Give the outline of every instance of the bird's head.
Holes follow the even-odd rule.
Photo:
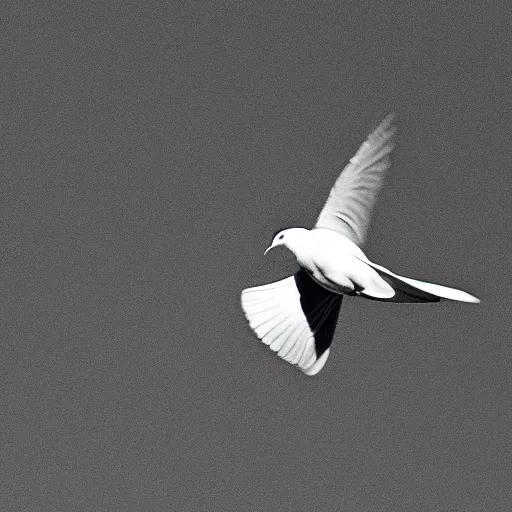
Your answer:
[[[273,236],[272,243],[266,250],[264,254],[266,254],[272,249],[278,246],[283,245],[288,248],[294,252],[298,242],[303,239],[305,234],[309,230],[302,228],[288,228],[277,231]]]

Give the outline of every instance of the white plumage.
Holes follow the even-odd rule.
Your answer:
[[[341,302],[341,297],[334,294],[328,294],[315,305],[308,320],[300,301],[300,295],[294,275],[277,282],[257,287],[245,289],[242,293],[242,305],[250,326],[261,340],[282,358],[292,364],[297,366],[309,375],[314,375],[321,369],[329,353],[328,347],[319,359],[315,346],[315,334],[334,313],[336,320]]]
[[[370,219],[385,172],[390,167],[390,154],[394,146],[395,127],[391,114],[371,134],[337,179],[321,212],[314,229],[295,228],[283,230],[276,235],[267,251],[282,244],[294,254],[302,269],[294,275],[276,282],[243,290],[241,297],[241,304],[250,326],[259,338],[283,359],[299,368],[308,375],[314,375],[322,369],[328,357],[343,296],[349,295],[390,302],[438,302],[440,298],[468,302],[480,302],[477,298],[464,291],[397,275],[385,268],[370,261],[361,249],[366,237]]]

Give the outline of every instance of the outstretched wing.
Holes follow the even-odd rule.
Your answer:
[[[241,296],[242,307],[250,326],[257,336],[283,359],[295,365],[308,375],[314,375],[322,369],[328,357],[343,296],[328,291],[317,284],[302,269],[295,275],[273,283],[243,290]]]
[[[396,132],[396,128],[393,123],[394,115],[390,113],[369,136],[341,173],[330,192],[329,197],[317,220],[316,227],[334,230],[347,237],[357,245],[362,246],[365,241],[370,220],[376,198],[382,186],[385,172],[390,167],[390,154],[394,146],[394,136]]]

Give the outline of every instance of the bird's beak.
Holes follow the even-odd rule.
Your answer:
[[[265,250],[264,255],[266,255],[274,246],[272,245],[270,246]]]

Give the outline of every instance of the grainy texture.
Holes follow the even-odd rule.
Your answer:
[[[467,7],[451,2],[225,2],[136,2],[6,1],[0,11],[0,210],[1,476],[0,509],[11,512],[246,511],[510,511],[511,431],[510,199],[512,172],[510,4],[501,0]],[[260,267],[271,233],[283,226],[313,226],[332,184],[374,124],[390,111],[397,112],[398,146],[374,215],[365,249],[369,258],[401,273],[465,289],[483,299],[479,306],[447,303],[420,307],[344,300],[329,364],[315,380],[304,376],[273,355],[249,331],[238,303],[242,288],[274,279]]]

